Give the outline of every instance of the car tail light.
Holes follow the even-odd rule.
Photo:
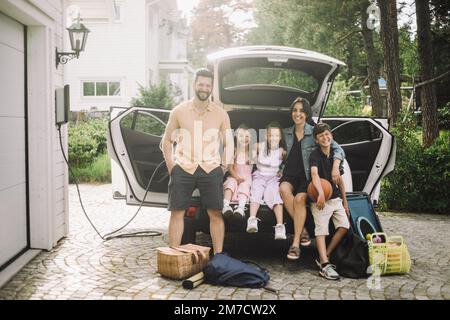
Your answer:
[[[186,210],[186,214],[184,214],[188,217],[195,217],[198,207],[192,206],[191,206]]]

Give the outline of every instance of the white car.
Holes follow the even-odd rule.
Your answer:
[[[347,192],[360,192],[368,194],[374,203],[378,201],[380,181],[387,174],[394,169],[396,145],[394,137],[388,131],[386,119],[376,119],[368,117],[324,117],[327,102],[335,76],[344,63],[331,57],[316,52],[295,48],[276,46],[248,46],[223,50],[208,56],[208,68],[214,71],[214,85],[212,99],[227,111],[234,129],[243,122],[255,130],[263,129],[268,122],[276,120],[285,128],[293,125],[289,110],[290,103],[298,96],[306,98],[310,101],[314,120],[326,122],[331,126],[334,138],[345,151],[346,159],[344,170]],[[110,121],[108,141],[109,156],[116,162],[113,168],[113,185],[117,188],[114,193],[125,196],[127,204],[166,207],[168,198],[167,189],[169,178],[163,159],[160,143],[170,111],[157,109],[131,107],[133,108],[112,110],[112,114],[119,114]],[[201,207],[198,196],[198,189],[193,192],[192,206],[186,213],[187,230],[185,234],[200,230],[208,232],[207,215]],[[259,230],[273,232],[274,216],[267,207],[262,206],[258,215],[263,220],[259,225]],[[238,226],[227,224],[227,230],[245,231],[245,223]],[[120,180],[122,176],[114,172],[114,168],[120,168],[125,178],[122,185],[115,183],[115,179]],[[292,228],[290,219],[285,213],[288,233]],[[153,176],[147,195],[146,190],[149,180]]]

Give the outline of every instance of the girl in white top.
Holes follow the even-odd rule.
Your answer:
[[[258,222],[257,213],[261,204],[266,204],[274,213],[276,218],[275,235],[276,240],[286,239],[285,227],[283,223],[283,203],[279,191],[279,180],[281,173],[279,168],[282,161],[286,154],[286,146],[283,137],[282,130],[279,124],[275,122],[271,122],[266,128],[267,139],[263,142],[259,143],[257,147],[257,169],[253,174],[253,179],[250,194],[250,216],[247,223],[247,232],[253,233],[258,231]]]

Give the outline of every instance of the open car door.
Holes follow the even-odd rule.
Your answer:
[[[349,167],[351,171],[353,186],[353,191],[365,192],[371,196],[372,202],[378,202],[380,183],[382,178],[394,169],[396,153],[396,144],[394,136],[387,129],[387,119],[382,119],[347,117],[325,117],[320,120],[327,123],[331,126],[334,140],[344,149]]]
[[[121,168],[125,177],[126,183],[126,198],[127,204],[139,204],[143,201],[143,205],[159,207],[166,207],[168,202],[168,196],[167,189],[169,180],[169,176],[160,146],[170,112],[170,110],[131,107],[121,112],[114,118],[110,121],[108,131],[108,151],[109,155]],[[153,174],[153,178],[146,196],[144,200],[144,197],[149,181]]]

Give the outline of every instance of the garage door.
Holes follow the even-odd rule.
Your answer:
[[[27,208],[26,133],[25,80],[25,63],[24,26],[0,12],[0,270],[10,263],[28,247]]]

